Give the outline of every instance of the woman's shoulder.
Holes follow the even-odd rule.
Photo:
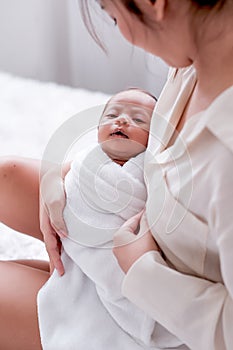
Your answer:
[[[220,142],[233,154],[233,85],[220,94],[212,103],[209,107],[205,112],[205,121],[206,127],[218,140]]]

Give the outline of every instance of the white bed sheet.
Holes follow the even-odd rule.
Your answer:
[[[109,96],[100,92],[93,92],[82,89],[77,89],[59,85],[52,83],[39,82],[14,76],[4,72],[0,72],[0,156],[11,155],[16,155],[35,158],[41,158],[45,147],[52,134],[64,122],[72,116],[81,111],[86,109],[106,102]],[[48,259],[43,243],[28,236],[15,232],[4,225],[0,222],[0,259],[3,260],[23,258]]]

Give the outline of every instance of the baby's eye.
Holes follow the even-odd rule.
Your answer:
[[[146,122],[142,119],[138,117],[137,118],[133,118],[133,121],[137,123],[144,123]]]
[[[119,117],[117,115],[113,114],[108,114],[104,117],[107,117],[109,119],[113,119]]]

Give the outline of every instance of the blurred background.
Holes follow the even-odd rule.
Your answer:
[[[104,43],[108,52],[107,56],[90,36],[83,23],[78,5],[78,0],[0,0],[0,71],[5,71],[22,77],[31,78],[42,81],[50,81],[78,88],[83,88],[94,91],[99,91],[110,94],[130,86],[138,86],[147,89],[158,96],[164,84],[167,73],[167,66],[159,59],[153,57],[134,47],[123,39],[112,22],[101,10],[93,9],[94,22],[100,37]],[[99,5],[93,5],[95,9]]]

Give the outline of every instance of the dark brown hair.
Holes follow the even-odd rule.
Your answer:
[[[78,0],[82,17],[88,31],[91,36],[94,40],[103,50],[103,51],[107,52],[107,51],[103,43],[97,33],[95,27],[93,23],[90,6],[90,0]],[[188,1],[196,7],[196,10],[200,9],[210,9],[214,8],[219,9],[225,5],[228,0],[185,0]],[[138,5],[135,0],[120,0],[127,10],[137,17],[142,23],[147,23],[147,19],[145,15]],[[152,4],[156,2],[156,0],[150,0]],[[91,1],[94,3],[94,0]]]
[[[132,90],[140,92],[145,94],[149,96],[157,102],[157,98],[152,94],[146,90],[136,87],[130,87],[124,90],[122,90],[117,93],[116,93],[111,97],[110,98],[106,103],[103,111],[101,117],[101,119],[106,109],[111,101],[113,97],[120,93],[130,91]]]
[[[225,0],[192,0],[193,3],[200,7],[209,7],[209,8],[219,5],[217,6],[222,6],[227,1]]]

